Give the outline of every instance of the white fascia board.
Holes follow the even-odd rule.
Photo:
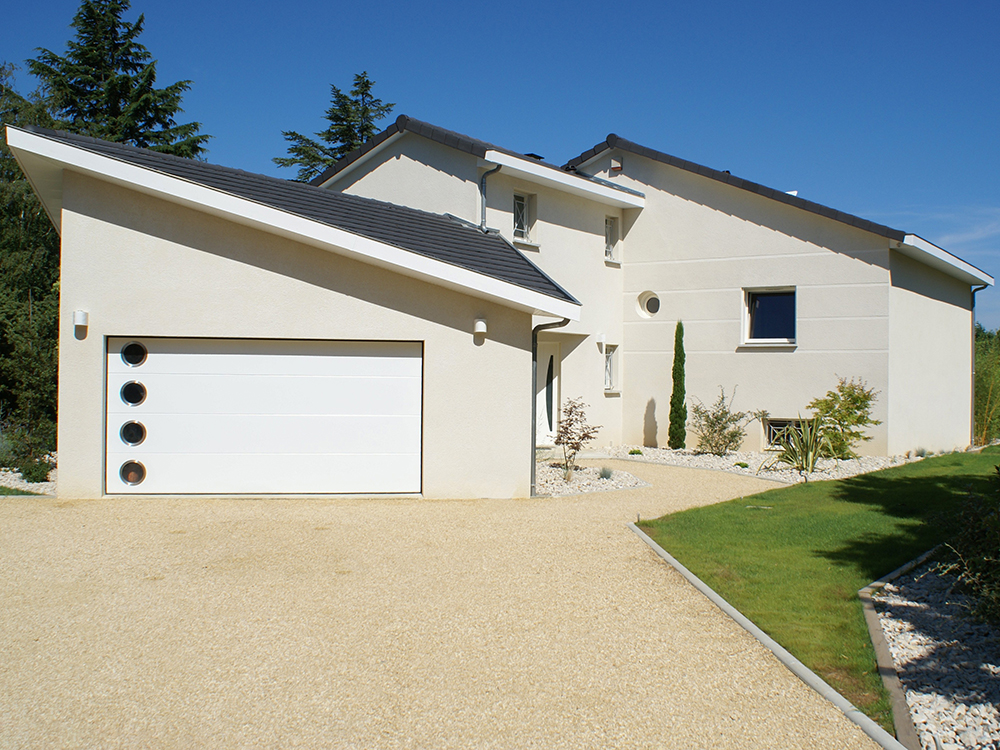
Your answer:
[[[361,155],[353,162],[318,186],[323,188],[327,188],[345,176],[364,164],[380,152],[387,148],[390,144],[394,143],[402,137],[405,131],[400,131],[390,136],[373,148]]]
[[[22,165],[28,166],[33,184],[53,184],[52,173],[67,169],[199,211],[320,248],[340,255],[532,314],[579,320],[581,306],[478,273],[196,183],[138,166],[21,130],[7,127],[8,144]],[[61,214],[61,187],[57,197],[51,190],[39,196],[44,200],[59,199],[60,205],[46,205],[49,216]]]
[[[619,208],[643,208],[646,202],[643,196],[619,190],[584,179],[556,169],[494,150],[488,150],[484,157],[485,162],[503,166],[502,174],[513,175],[521,179]]]
[[[901,252],[925,264],[970,284],[985,284],[990,286],[994,285],[994,278],[976,267],[928,241],[914,234],[908,234],[897,248]]]

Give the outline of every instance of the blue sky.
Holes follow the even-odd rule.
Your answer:
[[[1000,4],[993,0],[949,4],[925,2],[618,2],[458,2],[390,3],[289,2],[258,4],[226,0],[134,0],[129,20],[144,12],[147,26],[141,40],[157,59],[160,85],[191,78],[183,121],[198,120],[211,136],[209,161],[290,178],[295,171],[278,169],[270,160],[285,153],[282,129],[311,133],[323,128],[331,83],[348,90],[354,74],[367,69],[381,98],[396,103],[393,116],[403,113],[519,151],[539,153],[560,164],[615,132],[633,141],[782,190],[925,237],[994,275],[1000,275]],[[63,53],[78,0],[47,0],[7,6],[0,32],[0,59],[21,64],[41,46]],[[1000,328],[1000,293],[991,288],[977,296],[978,319],[989,328]],[[22,71],[18,86],[29,89],[32,79]]]

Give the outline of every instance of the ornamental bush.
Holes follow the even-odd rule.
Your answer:
[[[576,457],[586,444],[592,441],[601,427],[587,424],[585,410],[587,406],[580,397],[567,400],[563,408],[555,440],[555,444],[562,447],[564,456],[564,470],[568,473],[574,469]]]
[[[692,429],[698,437],[697,452],[723,456],[728,452],[738,450],[745,436],[745,427],[756,415],[732,410],[732,403],[735,398],[736,387],[733,391],[733,396],[727,401],[724,388],[720,385],[720,397],[711,407],[707,407],[698,399],[692,406],[693,421]]]
[[[830,456],[841,459],[857,458],[854,448],[862,441],[868,441],[873,439],[862,430],[867,427],[880,425],[880,421],[871,418],[871,411],[878,394],[874,388],[869,388],[863,379],[849,379],[840,377],[835,390],[828,391],[825,397],[813,399],[806,407],[815,411],[815,417],[819,418],[822,432],[828,444],[827,452]]]
[[[668,439],[668,447],[672,449],[685,449],[686,432],[687,408],[685,404],[685,356],[683,340],[683,323],[678,320],[675,330],[674,353],[672,372],[672,392],[670,401]]]

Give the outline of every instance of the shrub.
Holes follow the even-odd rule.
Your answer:
[[[49,472],[52,468],[51,464],[45,459],[37,460],[31,459],[27,459],[18,464],[17,468],[20,473],[23,480],[27,482],[35,483],[47,481]]]
[[[613,470],[607,467],[601,467],[599,474],[600,479],[611,479],[613,475]]]
[[[996,466],[992,490],[988,495],[970,496],[958,514],[957,527],[961,530],[948,546],[955,552],[955,560],[941,566],[944,572],[957,574],[959,580],[969,588],[978,601],[974,613],[988,621],[1000,624],[1000,466]]]
[[[820,419],[820,427],[828,443],[829,455],[841,459],[857,458],[854,448],[859,442],[871,440],[871,436],[864,433],[863,428],[882,424],[879,420],[871,419],[871,410],[879,392],[873,388],[869,388],[863,379],[839,378],[836,390],[828,391],[825,397],[815,399],[806,406]]]
[[[733,391],[733,395],[727,403],[724,388],[720,387],[720,397],[710,408],[699,401],[692,406],[693,422],[692,429],[698,437],[697,452],[723,456],[728,452],[738,450],[745,436],[745,425],[757,415],[731,410],[732,403],[735,398],[736,387]]]
[[[808,482],[808,475],[815,471],[818,460],[822,457],[831,455],[830,441],[819,415],[810,420],[799,419],[797,423],[790,424],[781,430],[777,436],[779,451],[773,460],[766,466],[762,464],[758,471],[771,467],[778,462],[784,464],[795,470]]]
[[[55,425],[41,420],[32,430],[19,422],[8,420],[0,423],[0,468],[18,469],[24,465],[37,462],[49,453],[55,441]]]
[[[672,449],[685,449],[686,437],[687,408],[685,402],[685,356],[683,340],[683,323],[678,321],[675,328],[674,353],[672,372],[672,391],[670,401],[668,436],[668,447]]]
[[[564,456],[564,468],[568,475],[575,467],[575,461],[576,457],[586,444],[592,441],[601,427],[587,424],[585,412],[586,405],[581,398],[568,399],[562,410],[562,414],[555,439],[555,444],[562,447]]]
[[[749,469],[749,465],[747,462],[739,461],[734,463],[734,466],[745,469]]]
[[[641,450],[636,448],[634,448],[629,450],[629,455],[643,455]]]
[[[984,445],[1000,437],[1000,338],[999,331],[988,331],[977,323],[975,333],[974,441],[980,445]]]

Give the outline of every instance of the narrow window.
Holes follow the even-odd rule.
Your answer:
[[[794,430],[801,433],[800,419],[767,419],[764,424],[765,438],[765,447],[771,449],[776,449],[780,447],[782,434],[789,430]]]
[[[529,204],[528,197],[514,194],[514,201],[513,211],[514,219],[514,238],[525,241],[530,241]]]
[[[617,349],[617,345],[605,345],[605,349],[604,390],[611,391],[617,390],[618,386],[616,369]]]
[[[747,333],[747,341],[762,341],[786,343],[794,343],[796,335],[795,304],[795,290],[760,290],[762,291],[746,291]]]
[[[606,260],[615,261],[617,256],[617,248],[619,236],[618,227],[618,219],[615,217],[606,217],[605,222],[605,256]]]

